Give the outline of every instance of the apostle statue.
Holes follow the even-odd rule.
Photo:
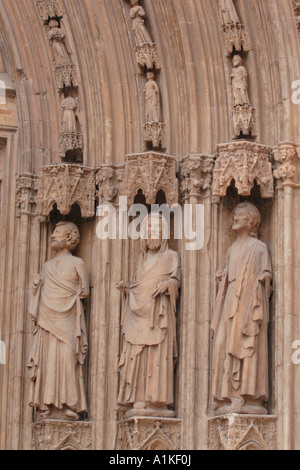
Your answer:
[[[240,55],[234,55],[232,61],[233,67],[231,77],[232,83],[233,103],[234,107],[248,105],[246,106],[251,106],[249,97],[248,92],[248,74],[246,69],[242,63],[242,59]]]
[[[139,46],[148,43],[152,44],[151,38],[145,25],[145,19],[146,15],[145,11],[142,6],[139,5],[139,0],[130,0],[131,5],[130,16],[132,20],[132,27],[135,37],[136,45]]]
[[[232,216],[232,228],[237,234],[236,240],[228,251],[226,267],[216,275],[221,281],[211,327],[214,333],[212,394],[214,398],[214,408],[217,415],[232,413],[247,414],[268,414],[264,405],[268,398],[268,351],[267,336],[269,317],[269,300],[272,290],[271,286],[272,272],[271,264],[267,246],[257,238],[261,219],[259,212],[255,206],[249,203],[241,203],[234,209]]]
[[[145,106],[146,122],[161,122],[161,109],[159,92],[159,88],[154,78],[154,72],[147,72],[147,82],[144,89],[145,99]]]
[[[73,251],[79,243],[80,239],[79,231],[76,225],[70,222],[59,222],[56,227],[51,238],[51,247],[56,251],[56,255],[45,264],[41,275],[37,275],[34,280],[34,294],[30,309],[30,313],[35,326],[34,333],[34,339],[28,366],[32,372],[32,383],[30,401],[30,405],[38,410],[43,418],[73,420],[79,419],[79,414],[87,410],[83,377],[83,369],[84,361],[87,350],[87,338],[82,300],[88,296],[89,284],[85,264],[82,260],[72,255]]]
[[[176,305],[180,284],[180,275],[179,254],[168,247],[167,236],[168,228],[166,220],[158,214],[153,213],[144,219],[142,226],[141,252],[138,260],[135,281],[131,284],[121,281],[117,286],[125,295],[125,300],[121,323],[123,345],[119,364],[120,374],[120,384],[118,402],[122,411],[128,410],[134,414],[154,416],[169,416],[174,402],[174,367],[177,356],[176,335]]]
[[[240,22],[235,6],[233,0],[219,0],[220,7],[223,25],[230,24],[239,24]]]

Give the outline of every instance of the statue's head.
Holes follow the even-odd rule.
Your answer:
[[[57,20],[53,19],[51,19],[48,24],[48,25],[51,29],[59,26],[59,24]]]
[[[139,0],[130,0],[130,3],[132,7],[139,5]]]
[[[167,246],[168,242],[168,235],[169,231],[167,222],[165,218],[160,214],[155,212],[148,215],[144,220],[141,227],[141,235],[142,251],[145,257],[148,250],[155,251],[164,251]]]
[[[74,223],[70,222],[59,222],[56,227],[51,237],[51,247],[56,251],[60,250],[67,247],[70,251],[74,251],[80,241],[80,235],[78,227]]]
[[[242,63],[242,58],[239,54],[235,54],[232,60],[232,63],[235,68],[236,67],[240,66]]]
[[[148,80],[154,80],[154,73],[152,72],[147,72],[147,76],[146,74]]]
[[[251,203],[245,202],[237,205],[232,213],[231,217],[232,229],[237,232],[247,229],[250,236],[256,238],[258,237],[258,230],[261,223],[261,216],[257,208]]]

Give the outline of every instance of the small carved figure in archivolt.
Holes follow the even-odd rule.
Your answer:
[[[233,99],[234,107],[247,105],[251,106],[249,97],[248,92],[248,74],[246,69],[242,63],[242,59],[240,55],[234,55],[232,62],[233,66],[231,78],[232,79],[232,83]]]
[[[161,108],[159,91],[159,87],[154,78],[154,72],[147,72],[147,82],[144,89],[145,99],[145,104],[146,122],[161,122]]]
[[[130,0],[131,5],[130,16],[132,20],[132,28],[134,32],[135,37],[136,45],[139,46],[146,43],[152,43],[152,41],[145,24],[146,13],[142,6],[139,5],[139,0]]]
[[[65,41],[65,35],[63,31],[59,26],[58,20],[51,19],[49,23],[49,27],[48,38],[52,46],[55,60],[56,66],[72,65],[72,61],[69,53],[66,46]]]
[[[220,8],[222,17],[222,21],[223,25],[228,24],[239,24],[240,22],[233,0],[219,0]]]
[[[61,108],[63,113],[62,120],[62,132],[77,132],[77,123],[76,118],[78,119],[79,106],[79,102],[78,98],[68,97],[62,100],[61,104]]]

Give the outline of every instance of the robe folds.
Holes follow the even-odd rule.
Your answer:
[[[35,293],[30,309],[31,316],[36,319],[36,327],[34,333],[34,339],[28,366],[32,371],[32,383],[30,405],[44,411],[52,405],[60,410],[65,406],[79,413],[87,410],[84,388],[83,371],[84,358],[87,351],[87,338],[83,307],[81,299],[87,297],[86,281],[81,279],[75,281],[62,276],[57,269],[55,258],[45,264],[42,276],[42,281]],[[80,264],[81,272],[85,269],[82,260],[74,257],[74,264]]]
[[[257,239],[249,237],[240,252],[239,260],[232,261],[229,249],[229,263],[223,272],[223,276],[217,299],[211,327],[214,332],[214,351],[212,392],[214,397],[219,400],[231,399],[233,391],[237,391],[241,397],[251,397],[255,399],[268,400],[268,355],[267,334],[269,318],[269,299],[264,283],[257,279],[262,275],[267,274],[271,280],[272,274],[270,258],[266,245]]]
[[[180,282],[179,257],[177,253],[167,248],[158,257],[155,263],[151,267],[147,268],[142,254],[139,258],[135,282],[130,287],[130,292],[126,299],[122,317],[122,327],[123,347],[119,364],[121,379],[118,404],[131,404],[138,402],[158,403],[166,405],[173,405],[174,365],[177,356],[176,333],[176,304]],[[168,285],[168,291],[155,297],[151,297],[160,281],[166,281]]]

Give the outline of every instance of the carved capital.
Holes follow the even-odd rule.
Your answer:
[[[44,23],[47,23],[48,20],[52,18],[58,18],[63,16],[63,12],[58,2],[58,0],[36,0],[36,2],[37,8],[41,18]]]
[[[62,91],[64,88],[68,88],[74,86],[74,87],[78,87],[79,86],[79,82],[78,77],[76,66],[73,64],[67,64],[65,65],[57,65],[54,70],[55,77],[56,87],[58,91]]]
[[[276,416],[256,416],[232,414],[209,419],[209,450],[276,450]]]
[[[257,132],[256,127],[256,110],[254,107],[247,105],[242,105],[234,107],[233,112],[233,128],[234,138],[238,138],[242,132],[242,136],[250,136],[248,135],[256,136]]]
[[[284,183],[295,182],[296,169],[297,169],[296,165],[299,159],[299,155],[297,151],[296,145],[292,143],[281,143],[276,147],[274,148],[272,153],[276,163],[276,169],[274,172],[274,177]]]
[[[159,70],[161,68],[158,56],[157,47],[156,43],[143,43],[145,44],[140,44],[136,46],[136,58],[137,62],[141,69],[147,68],[145,69],[149,70],[155,69]]]
[[[33,450],[91,450],[92,442],[92,423],[88,422],[72,422],[57,420],[43,420],[45,421],[38,422],[32,425],[32,444]]]
[[[97,191],[96,196],[98,200],[98,204],[112,203],[115,199],[118,194],[123,181],[124,173],[124,168],[110,165],[103,165],[96,171],[96,184],[98,188]]]
[[[22,214],[29,215],[34,215],[35,210],[37,202],[38,176],[30,174],[25,174],[21,175],[18,175],[16,179],[16,214],[19,218]]]
[[[152,121],[154,122],[147,122],[144,126],[144,139],[145,143],[149,143],[154,147],[152,148],[157,149],[161,147],[162,149],[166,148],[166,125],[163,123],[156,121]]]
[[[209,155],[194,154],[196,155],[191,155],[185,158],[181,161],[180,169],[181,181],[181,195],[184,201],[193,196],[198,197],[202,195],[200,194],[211,187],[213,165],[214,167],[214,156]]]
[[[37,214],[46,217],[49,215],[55,203],[60,213],[65,215],[69,214],[74,203],[78,204],[81,210],[81,214],[82,218],[89,218],[95,216],[95,174],[93,169],[79,165],[73,164],[60,164],[43,167],[40,174],[37,201]]]
[[[181,421],[177,419],[140,417],[134,417],[125,420],[118,423],[118,446],[120,450],[180,450],[181,426]]]
[[[255,181],[259,185],[262,198],[272,198],[274,194],[274,183],[272,169],[272,165],[269,160],[270,148],[264,145],[254,143],[247,141],[238,141],[230,143],[218,145],[217,155],[213,177],[213,196],[224,197],[229,186],[233,180],[240,196],[250,196]]]
[[[172,205],[178,203],[178,180],[176,176],[177,166],[177,161],[175,157],[154,152],[140,153],[142,154],[129,155],[125,157],[125,170],[122,194],[128,197],[128,201],[129,205],[133,204],[135,196],[140,188],[145,195],[147,204],[155,204],[157,194],[160,190],[164,191],[168,205]]]

